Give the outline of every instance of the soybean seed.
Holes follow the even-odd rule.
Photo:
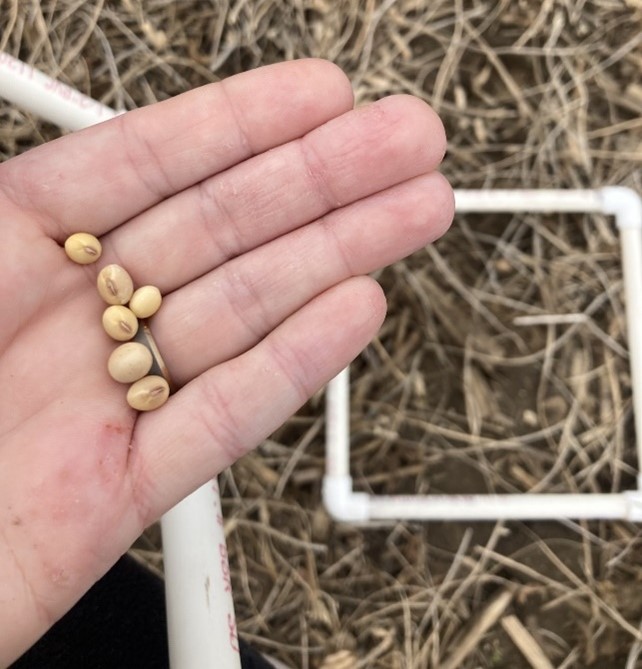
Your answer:
[[[152,355],[148,348],[142,344],[137,342],[128,342],[117,347],[109,357],[107,366],[110,376],[115,380],[121,383],[132,383],[142,378],[150,371],[153,360]]]
[[[103,327],[109,336],[118,341],[127,341],[131,339],[136,335],[139,325],[138,320],[132,311],[126,307],[121,305],[112,305],[103,311],[102,321]]]
[[[165,403],[169,396],[169,384],[163,377],[152,375],[143,378],[133,384],[130,388],[127,394],[127,403],[134,409],[141,411],[148,411],[157,409]]]
[[[159,309],[162,301],[162,297],[160,291],[157,287],[150,285],[146,285],[135,290],[129,302],[129,307],[138,318],[149,318]]]
[[[99,274],[97,280],[97,288],[100,295],[106,303],[113,305],[124,305],[129,301],[133,293],[133,282],[128,272],[120,266],[115,264],[111,264],[102,269]]]
[[[100,258],[102,251],[101,243],[96,237],[88,233],[76,233],[68,237],[64,245],[65,251],[67,255],[73,262],[84,265],[94,263]]]

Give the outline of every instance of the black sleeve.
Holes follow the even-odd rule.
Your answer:
[[[169,669],[163,582],[157,577],[129,556],[124,556],[88,593],[29,650],[9,669]],[[242,669],[273,669],[272,665],[240,640]]]

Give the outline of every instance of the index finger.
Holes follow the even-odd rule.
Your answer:
[[[0,166],[0,189],[21,208],[33,211],[48,235],[60,241],[71,233],[81,230],[101,235],[169,196],[252,156],[301,136],[321,124],[349,110],[354,103],[349,81],[340,69],[327,61],[307,59],[268,66],[193,90],[166,101],[122,115],[96,126],[70,135],[28,152]]]

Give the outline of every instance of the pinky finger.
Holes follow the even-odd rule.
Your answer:
[[[363,350],[376,333],[385,315],[385,298],[377,283],[366,277],[357,277],[345,281],[320,295],[291,316],[255,347],[238,357],[212,368],[185,386],[159,411],[141,416],[137,424],[130,461],[130,472],[134,499],[145,524],[149,524],[173,505],[260,443]]]

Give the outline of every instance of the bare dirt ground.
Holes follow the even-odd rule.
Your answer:
[[[284,59],[315,55],[333,60],[351,76],[359,104],[393,93],[412,93],[430,102],[443,117],[451,143],[443,169],[455,187],[589,187],[620,183],[642,191],[642,3],[638,0],[220,0],[88,0],[0,0],[0,46],[111,106],[124,109],[147,104],[246,69]],[[380,492],[610,492],[633,487],[636,468],[621,270],[617,235],[610,220],[584,215],[460,215],[442,241],[378,275],[389,296],[390,314],[379,336],[352,368],[352,470],[358,489]],[[318,396],[254,453],[220,476],[241,636],[295,667],[333,669],[370,667],[455,669],[642,668],[642,538],[639,527],[628,522],[398,523],[366,529],[331,522],[319,501],[323,469],[323,399]],[[58,129],[0,104],[0,156],[2,160],[58,135]],[[161,569],[158,532],[154,527],[137,543],[136,554]]]

